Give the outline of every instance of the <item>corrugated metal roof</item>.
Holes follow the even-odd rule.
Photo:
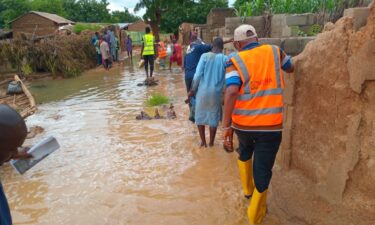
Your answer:
[[[30,13],[33,13],[50,20],[58,24],[75,24],[75,22],[69,20],[62,17],[58,15],[49,13],[35,11],[31,11],[17,18],[12,21],[10,22],[12,22],[19,19],[20,18]]]

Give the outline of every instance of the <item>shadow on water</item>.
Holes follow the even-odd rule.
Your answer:
[[[206,149],[197,148],[199,140],[195,126],[186,120],[188,109],[184,102],[186,95],[182,73],[157,70],[155,76],[161,81],[158,86],[148,88],[136,86],[145,79],[144,70],[137,67],[137,60],[132,63],[125,61],[123,65],[112,68],[109,72],[102,69],[91,71],[79,77],[63,80],[39,81],[31,84],[31,90],[41,104],[37,113],[27,119],[28,127],[38,125],[44,127],[46,132],[25,143],[30,145],[50,135],[55,136],[61,145],[60,149],[22,176],[15,174],[9,167],[1,168],[0,172],[11,206],[15,224],[88,224],[92,225],[119,224],[247,224],[246,215],[247,202],[243,200],[236,165],[236,155],[226,153],[221,149],[219,137],[215,147]],[[135,116],[145,108],[144,102],[153,92],[158,92],[171,98],[177,114],[177,120],[164,120],[136,121]]]

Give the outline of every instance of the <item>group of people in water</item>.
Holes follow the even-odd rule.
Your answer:
[[[228,152],[234,152],[233,139],[233,134],[237,134],[239,145],[238,151],[239,155],[237,162],[244,195],[249,201],[247,213],[250,224],[260,224],[267,212],[267,198],[269,185],[272,177],[272,170],[282,138],[283,118],[283,100],[284,80],[283,71],[290,73],[294,71],[295,63],[279,46],[260,44],[255,27],[244,23],[235,30],[233,39],[224,42],[222,38],[215,38],[211,44],[205,44],[194,32],[185,55],[183,67],[185,75],[186,92],[188,97],[186,101],[190,108],[190,120],[198,126],[202,147],[207,147],[205,136],[205,126],[209,125],[210,133],[209,146],[213,146],[217,128],[220,121],[222,121],[223,139],[223,147]],[[32,156],[23,149],[19,151],[27,135],[27,128],[24,120],[15,110],[6,105],[0,105],[0,165],[13,158],[28,158]],[[142,51],[141,55],[146,62],[145,67],[147,78],[152,76],[154,60],[160,45],[156,43],[148,28],[143,39]],[[12,224],[10,210],[1,183],[0,184],[0,223],[5,225]],[[107,56],[117,59],[112,44],[111,35],[112,31],[108,31],[109,41],[103,35],[99,35],[100,50],[105,49],[105,57],[102,56],[102,63],[107,63]],[[232,42],[237,51],[229,56],[223,55],[224,43]],[[182,62],[182,52],[171,55],[172,61]],[[169,109],[169,118],[174,119],[175,115],[172,104]],[[162,119],[157,110],[154,119]],[[224,108],[221,104],[225,85],[224,102]],[[138,119],[149,119],[142,113]],[[150,65],[150,74],[147,72]],[[172,41],[176,44],[176,38]]]
[[[225,42],[219,37],[214,39],[212,44],[206,44],[198,38],[197,33],[193,33],[183,61],[183,66],[187,96],[185,103],[189,104],[190,112],[189,119],[197,125],[201,141],[200,147],[207,147],[205,132],[205,126],[209,127],[210,138],[207,146],[214,146],[214,142],[218,125],[222,121],[223,139],[223,147],[229,153],[234,151],[233,140],[234,132],[237,136],[239,144],[237,151],[239,155],[237,162],[244,194],[244,197],[250,201],[247,211],[248,219],[251,224],[260,224],[267,212],[266,204],[268,189],[272,175],[272,170],[282,138],[283,116],[283,95],[284,83],[282,70],[290,73],[294,71],[294,65],[291,58],[279,47],[274,45],[260,44],[256,30],[252,25],[244,24],[236,28],[232,39]],[[146,77],[149,78],[148,67],[150,63],[151,78],[153,69],[153,59],[159,47],[148,29],[144,38],[141,55],[145,60]],[[227,56],[223,54],[224,44],[232,41],[236,51]]]
[[[91,42],[95,48],[97,60],[97,66],[99,66],[103,65],[105,69],[109,70],[112,66],[112,62],[117,61],[118,62],[120,45],[119,40],[115,33],[115,29],[112,27],[109,28],[104,30],[103,33],[95,32],[95,35],[92,37]]]
[[[171,45],[167,37],[163,41],[159,40],[155,40],[155,37],[153,36],[149,27],[146,27],[145,34],[142,39],[141,59],[144,61],[144,66],[146,74],[146,79],[153,77],[154,67],[155,61],[162,69],[166,69],[168,56],[169,58],[169,70],[171,70],[174,62],[180,67],[182,67],[182,47],[177,41],[176,37],[173,35],[170,36]]]
[[[188,97],[185,103],[189,104],[190,113],[189,120],[197,125],[201,140],[201,147],[213,146],[218,124],[222,117],[222,100],[225,77],[225,64],[229,57],[223,54],[224,44],[231,41],[224,42],[222,38],[216,38],[212,44],[206,44],[199,38],[197,32],[192,32],[189,47],[188,45],[184,58],[181,46],[174,37],[170,37],[173,44],[170,54],[169,63],[169,69],[172,69],[172,63],[176,62],[179,67],[184,71],[185,77],[185,84]],[[162,68],[165,68],[166,61],[168,54],[165,43],[169,43],[167,38],[164,42],[155,40],[151,32],[150,28],[146,28],[146,33],[143,38],[143,42],[141,55],[145,63],[144,65],[147,79],[153,77],[154,65],[154,58],[157,58],[157,61]],[[205,126],[209,125],[210,137],[209,144],[207,145],[205,134]]]

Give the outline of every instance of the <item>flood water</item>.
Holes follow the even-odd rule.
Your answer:
[[[182,72],[156,71],[156,77],[160,82],[159,86],[152,87],[136,86],[145,79],[144,71],[137,68],[136,63],[125,62],[122,66],[115,68],[108,72],[101,70],[87,73],[77,78],[70,79],[32,82],[30,89],[40,104],[38,112],[27,120],[28,128],[36,125],[44,127],[45,131],[33,139],[27,140],[26,144],[31,145],[51,135],[57,138],[62,147],[23,175],[19,175],[8,165],[1,167],[0,174],[11,208],[14,224],[83,225],[151,224],[190,225],[248,224],[246,217],[247,201],[243,199],[236,163],[236,154],[228,154],[221,149],[221,135],[219,131],[214,148],[199,149],[199,136],[194,125],[187,120],[188,107],[184,103],[186,95]],[[172,120],[136,121],[135,117],[141,110],[145,109],[152,113],[152,109],[145,107],[145,101],[154,91],[168,96],[174,104],[178,119]]]

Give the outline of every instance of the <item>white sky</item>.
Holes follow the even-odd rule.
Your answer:
[[[111,11],[118,10],[122,11],[125,8],[123,7],[127,7],[132,14],[135,6],[138,1],[136,0],[109,0],[108,2],[110,3],[108,7]],[[137,12],[137,14],[135,15],[141,16],[145,13],[145,9],[140,10],[142,11]],[[229,5],[231,6],[234,2],[236,0],[229,0]]]

